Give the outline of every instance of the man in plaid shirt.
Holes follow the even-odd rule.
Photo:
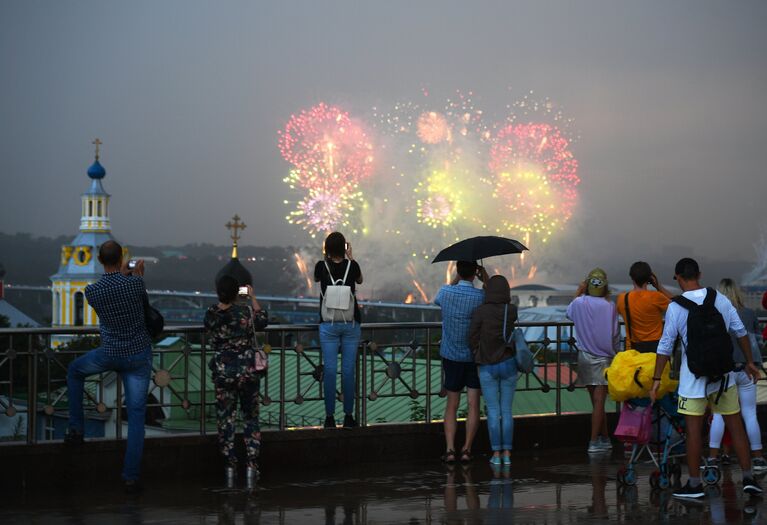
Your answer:
[[[122,248],[116,241],[107,241],[99,248],[99,260],[104,267],[105,273],[99,281],[85,288],[85,298],[98,314],[100,323],[101,346],[74,360],[68,367],[67,381],[70,417],[69,428],[64,441],[69,444],[82,444],[84,429],[83,396],[85,379],[89,376],[110,371],[118,373],[123,381],[128,419],[127,447],[122,475],[127,492],[138,492],[141,487],[139,482],[140,466],[143,450],[146,402],[152,368],[152,342],[145,323],[144,308],[146,293],[143,277],[144,262],[139,260],[134,268],[128,270],[127,261],[123,263]]]
[[[456,266],[457,274],[452,283],[441,288],[433,302],[442,309],[442,336],[440,347],[444,377],[444,387],[447,393],[447,400],[444,418],[444,425],[446,441],[446,452],[443,457],[444,462],[453,463],[457,458],[454,441],[457,425],[456,417],[462,390],[467,388],[468,408],[465,443],[460,455],[460,460],[464,462],[472,460],[471,447],[479,425],[480,391],[480,383],[474,357],[469,347],[469,329],[473,311],[484,302],[484,290],[474,288],[473,281],[478,276],[482,282],[487,282],[487,274],[484,268],[471,261],[458,261]]]

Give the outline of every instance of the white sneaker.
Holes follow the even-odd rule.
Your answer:
[[[700,483],[694,488],[690,486],[689,480],[684,486],[674,491],[673,494],[674,497],[683,498],[689,498],[693,499],[702,498],[705,496],[702,485]]]
[[[752,470],[755,472],[762,472],[767,470],[767,461],[763,457],[759,457],[752,460]]]
[[[594,440],[596,441],[590,441],[589,444],[587,451],[589,454],[604,453],[606,450],[598,440]]]
[[[599,436],[597,440],[597,444],[603,448],[605,450],[612,450],[613,447],[611,442],[610,439],[605,436]]]

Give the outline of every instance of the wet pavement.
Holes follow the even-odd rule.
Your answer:
[[[706,499],[689,503],[671,497],[671,491],[652,491],[648,479],[654,467],[640,464],[637,486],[620,487],[615,476],[622,463],[619,453],[590,459],[583,450],[557,451],[517,456],[510,468],[490,467],[486,458],[478,457],[471,465],[448,467],[436,461],[370,464],[351,468],[264,473],[255,491],[223,488],[218,480],[178,482],[151,482],[141,496],[125,496],[118,485],[107,482],[98,486],[71,486],[2,496],[0,522],[11,524],[248,524],[503,524],[507,523],[554,524],[594,523],[700,523],[704,524],[767,523],[767,509],[761,499],[742,494],[739,468],[726,469],[719,486],[709,487]]]

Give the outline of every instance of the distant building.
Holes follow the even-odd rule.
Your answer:
[[[4,297],[4,271],[0,265],[0,316],[5,317],[8,321],[10,327],[38,327],[39,325],[36,321],[8,302]]]
[[[95,312],[87,303],[84,292],[86,286],[97,281],[103,273],[103,265],[98,261],[97,256],[100,245],[109,240],[114,240],[111,230],[109,215],[110,195],[103,189],[102,180],[106,176],[106,171],[99,161],[99,146],[101,142],[97,139],[93,142],[96,146],[95,160],[86,172],[91,181],[89,189],[81,196],[81,217],[79,233],[70,244],[62,246],[58,272],[51,277],[52,309],[52,326],[57,327],[86,326],[98,326],[98,318]],[[55,348],[72,337],[58,336],[51,342]]]

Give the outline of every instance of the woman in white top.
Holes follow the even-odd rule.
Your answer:
[[[736,341],[733,341],[733,359],[736,364],[736,382],[742,415],[745,425],[750,444],[752,457],[752,471],[761,472],[767,470],[767,462],[762,456],[761,432],[756,412],[756,385],[753,381],[743,370],[745,358]],[[752,358],[759,369],[762,365],[759,341],[761,337],[756,314],[752,309],[745,307],[741,289],[732,279],[726,278],[721,280],[718,286],[718,291],[728,297],[736,308],[738,315],[746,328],[752,349]],[[721,415],[714,413],[709,436],[710,455],[708,465],[718,465],[720,459],[719,451],[725,428],[724,420]],[[723,453],[721,460],[728,459],[727,455]]]

